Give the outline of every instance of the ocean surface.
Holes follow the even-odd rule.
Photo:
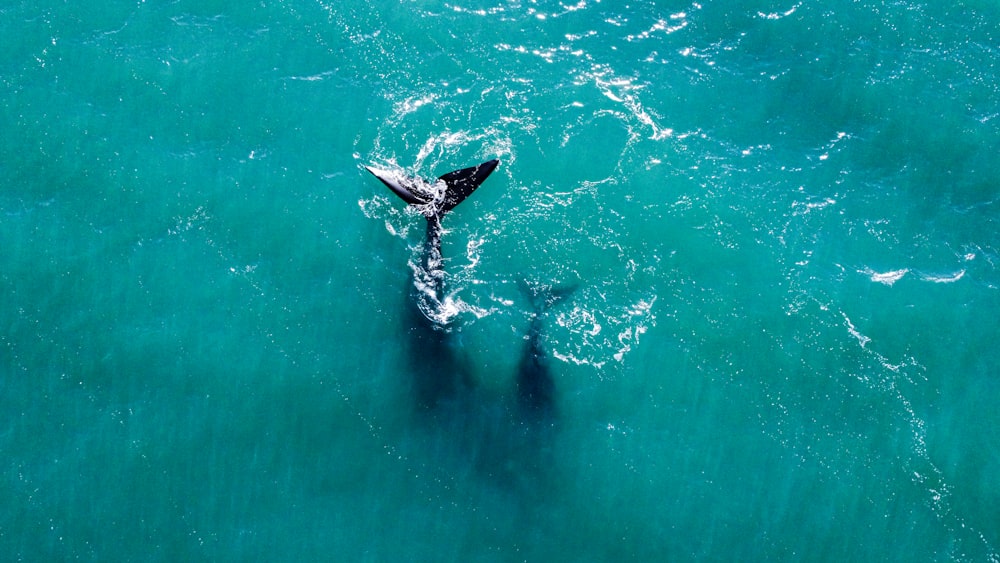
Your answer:
[[[0,561],[999,561],[1000,539],[1000,3],[891,1],[338,0],[33,2],[0,2]],[[361,167],[374,164],[430,179],[493,158],[502,163],[480,189],[444,219],[449,350],[470,374],[470,391],[442,409],[419,401],[417,380],[455,368],[414,346],[411,281],[425,235],[424,220]],[[538,336],[555,387],[552,415],[531,421],[514,404],[514,382],[532,336]],[[540,316],[540,335],[525,284],[576,289]]]

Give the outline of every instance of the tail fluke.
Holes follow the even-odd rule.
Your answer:
[[[522,280],[518,282],[518,284],[523,293],[531,300],[535,315],[542,315],[547,309],[574,293],[578,286],[576,283],[557,286],[548,285]]]
[[[385,170],[366,166],[365,169],[367,170],[401,198],[409,204],[419,205],[429,203],[429,200],[425,194],[420,194],[418,189],[418,182],[416,179],[406,176],[395,170]]]
[[[480,186],[499,164],[499,160],[493,159],[473,167],[452,171],[438,178],[447,184],[447,189],[441,209],[441,213],[449,211],[466,199],[476,189]]]
[[[433,185],[421,179],[408,176],[397,170],[387,170],[371,167],[364,167],[372,174],[408,204],[426,206],[425,215],[439,217],[454,208],[463,201],[480,186],[499,164],[499,160],[494,159],[475,166],[453,171],[441,176]]]

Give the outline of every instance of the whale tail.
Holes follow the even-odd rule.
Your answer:
[[[434,190],[430,190],[418,180],[406,176],[397,171],[385,170],[369,167],[364,167],[404,201],[413,205],[431,205],[425,213],[439,218],[458,205],[474,192],[499,165],[499,160],[493,159],[472,167],[452,171],[439,177],[437,181],[445,183],[443,197]]]
[[[480,164],[476,166],[453,171],[439,177],[448,185],[441,212],[443,213],[451,210],[463,201],[477,189],[496,168],[499,164],[499,160],[495,159]]]
[[[555,384],[548,365],[549,359],[543,343],[543,318],[550,307],[567,298],[577,289],[577,284],[558,286],[553,286],[522,281],[518,284],[531,301],[533,310],[531,323],[526,339],[526,344],[519,367],[516,383],[516,391],[519,403],[526,412],[538,416],[550,416],[554,410],[555,398]]]
[[[539,316],[545,313],[548,309],[574,293],[578,287],[576,283],[560,285],[550,285],[533,282],[526,280],[519,280],[518,285],[524,295],[530,299],[535,316]]]

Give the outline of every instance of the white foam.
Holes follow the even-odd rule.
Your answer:
[[[935,275],[925,274],[921,275],[921,280],[935,283],[953,283],[958,281],[964,277],[966,270],[962,270],[948,275]]]
[[[861,272],[870,277],[871,281],[884,284],[884,285],[891,286],[904,277],[910,270],[905,268],[897,270],[893,270],[885,272],[876,272],[873,270],[867,268]]]

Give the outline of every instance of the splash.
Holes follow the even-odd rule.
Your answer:
[[[639,345],[641,337],[656,324],[654,305],[657,299],[655,295],[616,308],[607,303],[608,295],[592,290],[582,292],[578,299],[581,304],[568,311],[556,314],[556,323],[572,336],[555,345],[552,355],[558,359],[578,365],[587,365],[599,370],[610,360],[620,363]],[[600,306],[594,307],[595,302]]]
[[[855,326],[846,313],[842,313],[846,326],[848,330],[849,334],[857,339],[861,347],[864,348],[872,339],[859,332]]]
[[[870,277],[871,281],[883,284],[891,287],[894,284],[905,276],[909,271],[909,269],[892,270],[884,272],[879,272],[866,268],[860,272]]]
[[[951,274],[934,275],[930,274],[921,274],[920,279],[927,282],[943,284],[954,283],[960,280],[965,276],[966,270],[963,269]]]
[[[782,12],[771,12],[767,13],[761,12],[757,12],[757,16],[762,19],[771,20],[778,20],[792,15],[802,6],[802,2],[798,2],[788,9]]]

